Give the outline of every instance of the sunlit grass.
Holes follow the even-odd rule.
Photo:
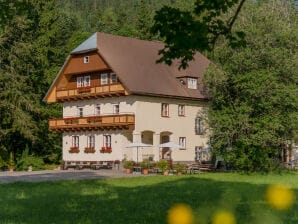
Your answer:
[[[246,175],[231,173],[205,173],[194,176],[160,176],[110,179],[54,182],[32,183],[17,183],[0,185],[0,201],[1,205],[0,216],[0,223],[120,223],[131,224],[140,223],[166,223],[170,215],[175,218],[175,213],[170,213],[176,205],[184,205],[192,211],[187,216],[183,216],[179,213],[177,217],[183,218],[187,221],[194,217],[194,223],[218,223],[222,216],[230,222],[243,223],[298,223],[298,206],[295,200],[298,190],[298,177],[296,173],[262,175],[258,174]],[[272,196],[269,202],[267,194],[271,186],[287,186],[293,196],[285,209],[281,210],[275,209],[282,199]],[[277,192],[282,192],[286,197],[292,196],[288,191],[277,187]],[[272,192],[276,192],[274,187]]]

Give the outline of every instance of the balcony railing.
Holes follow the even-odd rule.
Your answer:
[[[55,131],[65,131],[88,130],[111,130],[122,129],[133,130],[135,125],[135,114],[115,114],[113,115],[94,116],[82,117],[72,117],[56,119],[49,119],[49,129]]]
[[[121,83],[120,85],[119,83],[117,84],[108,85],[102,86],[97,86],[93,87],[89,86],[83,87],[79,87],[75,89],[57,89],[56,94],[57,101],[77,100],[93,98],[105,97],[112,96],[116,96],[125,95],[125,90]]]

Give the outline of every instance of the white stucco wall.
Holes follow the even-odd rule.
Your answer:
[[[79,107],[83,107],[83,116],[88,116],[95,115],[96,111],[96,105],[100,105],[101,109],[101,113],[102,115],[113,114],[113,105],[115,104],[119,104],[119,112],[122,113],[135,113],[136,109],[135,108],[135,102],[133,98],[129,97],[109,97],[107,98],[103,98],[86,100],[78,101],[64,102],[63,109],[63,117],[74,117],[78,116],[78,112],[77,108]]]
[[[186,150],[172,149],[172,159],[175,161],[194,161],[195,157],[195,146],[207,146],[209,138],[208,134],[200,135],[195,135],[195,118],[198,116],[204,116],[204,111],[206,111],[207,105],[205,102],[193,101],[177,99],[150,97],[142,97],[140,96],[135,99],[137,100],[136,107],[136,126],[134,132],[135,136],[145,130],[154,131],[153,138],[155,140],[154,145],[160,144],[160,135],[163,132],[171,132],[170,141],[177,143],[179,143],[179,137],[186,137]],[[169,117],[161,117],[161,103],[169,103]],[[179,103],[185,105],[185,117],[178,116],[178,107]]]
[[[195,135],[195,119],[198,114],[202,116],[204,108],[208,107],[205,102],[193,101],[178,99],[138,96],[124,96],[120,97],[107,98],[68,102],[64,102],[63,117],[77,117],[77,106],[84,108],[84,116],[94,115],[96,105],[101,104],[101,114],[113,114],[113,104],[120,104],[120,113],[135,113],[135,129],[133,132],[121,131],[84,131],[72,133],[68,132],[63,134],[63,159],[67,161],[100,161],[122,159],[124,158],[137,160],[136,148],[125,148],[131,142],[142,142],[142,133],[144,141],[144,131],[151,131],[151,133],[153,147],[143,148],[139,148],[139,162],[146,155],[153,155],[155,161],[159,160],[160,148],[156,145],[160,145],[160,135],[166,132],[170,132],[170,140],[179,144],[179,137],[186,137],[186,150],[172,149],[172,159],[175,161],[194,161],[195,157],[195,146],[207,146],[208,140],[208,134],[200,135]],[[112,138],[112,153],[100,153],[99,151],[103,143],[103,134],[110,134]],[[84,149],[87,145],[87,136],[91,133],[95,135],[95,145],[96,152],[90,154],[84,153]],[[79,135],[80,152],[77,154],[68,152],[72,142],[71,135]],[[161,103],[169,103],[169,117],[161,117]],[[185,105],[185,117],[178,116],[178,107],[179,103]]]

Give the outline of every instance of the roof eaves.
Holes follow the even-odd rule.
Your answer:
[[[184,96],[170,95],[160,94],[150,93],[138,91],[132,91],[131,94],[136,95],[146,96],[161,97],[167,98],[184,99],[196,101],[209,101],[209,98],[205,97],[188,97]]]
[[[65,67],[71,57],[70,54],[65,61],[63,65],[59,71],[51,85],[43,99],[44,103],[45,102],[48,95],[52,89],[53,87],[56,83],[61,74]]]
[[[77,55],[91,52],[95,52],[99,50],[97,48],[93,48],[91,49],[83,50],[81,51],[71,52],[70,55]]]

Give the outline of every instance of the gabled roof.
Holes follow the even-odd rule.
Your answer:
[[[178,70],[179,63],[176,61],[170,66],[163,63],[155,63],[160,57],[157,52],[164,47],[163,42],[151,41],[146,41],[133,38],[118,36],[97,32],[91,36],[71,52],[71,55],[74,55],[96,50],[112,70],[116,73],[123,84],[131,94],[179,97],[195,99],[205,99],[208,97],[203,93],[202,78],[204,73],[210,62],[206,57],[199,53],[196,53],[193,61],[189,63],[189,67],[184,70]],[[196,90],[188,89],[186,85],[182,85],[177,77],[183,77],[185,76],[189,76],[198,78],[200,88]]]
[[[88,51],[97,49],[97,33],[95,33],[91,36],[77,47],[70,53],[76,53]]]

